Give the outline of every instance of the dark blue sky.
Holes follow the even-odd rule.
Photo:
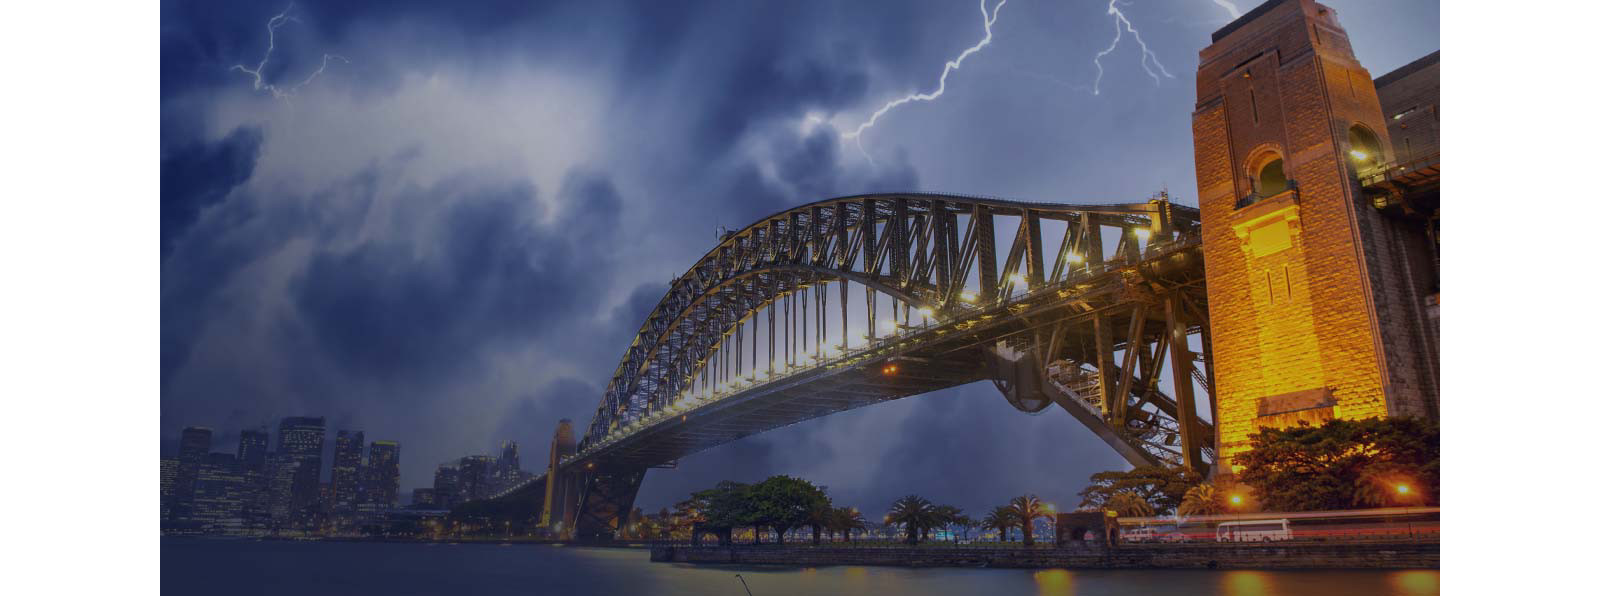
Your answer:
[[[267,24],[286,4],[165,1],[161,13],[161,442],[167,451],[187,424],[216,427],[218,450],[232,450],[239,429],[290,415],[327,415],[330,425],[402,442],[402,487],[427,486],[436,464],[516,438],[530,467],[542,459],[557,419],[568,417],[584,428],[622,351],[669,281],[711,247],[717,225],[736,228],[784,207],[838,195],[880,191],[926,190],[1079,203],[1136,202],[1167,186],[1180,203],[1195,196],[1190,125],[1197,53],[1230,17],[1224,1],[1144,0],[1117,4],[1170,76],[1149,77],[1131,35],[1105,57],[1097,96],[1093,57],[1111,42],[1116,28],[1103,0],[1009,0],[995,20],[993,41],[949,76],[944,96],[887,112],[861,139],[872,160],[842,137],[895,97],[935,90],[942,64],[984,37],[978,0],[878,2],[389,2],[297,2],[278,29],[261,80],[284,92],[280,98],[233,65],[255,68],[267,48]],[[847,413],[752,437],[685,460],[677,471],[651,471],[639,503],[653,509],[718,480],[795,473],[830,487],[837,500],[874,512],[908,491],[975,509],[1027,491],[1067,505],[1090,473],[1126,464],[1061,410],[1030,416],[1015,412],[990,386],[974,385]],[[1439,48],[1437,1],[1332,0],[1365,66],[1376,76]]]

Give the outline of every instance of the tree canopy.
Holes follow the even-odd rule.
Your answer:
[[[1086,510],[1106,509],[1109,501],[1119,493],[1131,493],[1150,506],[1156,514],[1169,514],[1177,508],[1190,488],[1201,483],[1203,479],[1197,474],[1186,469],[1157,466],[1140,466],[1127,471],[1107,471],[1094,474],[1090,479],[1090,484],[1079,493],[1082,498],[1079,507]]]
[[[1275,511],[1333,510],[1373,506],[1439,503],[1440,430],[1436,422],[1417,418],[1371,418],[1360,420],[1333,419],[1320,426],[1301,425],[1285,429],[1263,429],[1251,435],[1251,450],[1235,456],[1234,463],[1243,466],[1239,479],[1251,486],[1264,509]]]

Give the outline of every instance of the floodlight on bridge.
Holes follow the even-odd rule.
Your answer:
[[[1085,260],[1083,255],[1078,253],[1069,253],[1067,256],[1067,262],[1074,264],[1082,264]]]

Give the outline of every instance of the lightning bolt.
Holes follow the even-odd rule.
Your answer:
[[[1229,12],[1231,18],[1237,19],[1242,16],[1242,14],[1234,2],[1227,0],[1212,0],[1216,4]]]
[[[1097,71],[1093,93],[1099,95],[1099,84],[1104,71],[1099,59],[1115,50],[1120,42],[1124,28],[1133,35],[1135,40],[1141,47],[1142,52],[1141,63],[1144,69],[1156,82],[1159,87],[1160,79],[1155,70],[1150,69],[1150,64],[1154,63],[1160,74],[1173,79],[1172,74],[1167,71],[1154,54],[1143,41],[1141,36],[1128,19],[1117,6],[1117,0],[1108,0],[1108,14],[1113,16],[1116,29],[1116,34],[1110,46],[1096,54],[1094,61]]]
[[[986,5],[986,0],[980,0],[980,11],[982,12],[985,34],[981,41],[960,53],[956,59],[946,62],[939,78],[938,88],[933,93],[913,93],[886,103],[855,130],[843,134],[842,138],[855,140],[858,147],[870,163],[875,163],[862,145],[861,136],[867,129],[872,128],[883,115],[897,107],[915,101],[932,101],[943,95],[946,89],[946,80],[951,72],[960,68],[966,58],[980,51],[992,42],[992,27],[997,19],[1000,9],[1005,5],[1007,0],[1000,0],[991,14]]]
[[[337,60],[348,64],[350,60],[338,55],[324,53],[320,67],[302,81],[286,89],[265,81],[262,74],[275,48],[275,34],[277,29],[287,22],[300,22],[289,14],[295,5],[291,3],[281,12],[267,21],[268,44],[263,57],[253,70],[241,64],[234,65],[230,70],[237,70],[253,77],[253,89],[257,91],[268,90],[275,98],[284,99],[292,97],[297,91],[314,80],[324,72],[330,60]]]

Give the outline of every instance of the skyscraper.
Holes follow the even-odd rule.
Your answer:
[[[280,464],[293,463],[294,469],[292,481],[289,487],[288,504],[291,514],[296,514],[307,508],[317,505],[319,501],[321,457],[325,435],[325,420],[321,417],[286,417],[280,422],[277,453],[280,457]]]
[[[175,487],[179,462],[174,458],[161,458],[160,474],[161,498],[160,502],[161,508],[161,520],[166,521],[171,518],[175,495]]]
[[[493,457],[485,455],[475,455],[461,458],[459,465],[459,477],[457,489],[457,504],[488,497],[492,480],[491,475],[495,461]]]
[[[433,495],[433,506],[442,509],[448,509],[459,503],[456,497],[458,492],[460,473],[455,463],[440,464],[435,472]]]
[[[204,427],[187,427],[181,431],[177,461],[177,469],[172,489],[172,516],[179,519],[186,519],[191,515],[194,495],[194,487],[201,467],[206,461],[210,452],[212,429]]]
[[[247,471],[258,472],[264,471],[269,447],[269,439],[267,431],[263,429],[246,429],[241,432],[237,458],[243,469]]]
[[[496,461],[493,477],[493,488],[491,492],[497,493],[513,486],[521,479],[522,475],[518,445],[515,441],[507,440],[502,442],[500,457]]]
[[[398,507],[400,443],[394,441],[380,440],[371,443],[368,456],[366,479],[367,495],[368,500],[376,504],[380,510]]]
[[[362,452],[364,445],[364,432],[341,430],[337,432],[332,472],[332,509],[336,512],[353,512],[362,500],[361,487],[364,471],[362,467]]]

